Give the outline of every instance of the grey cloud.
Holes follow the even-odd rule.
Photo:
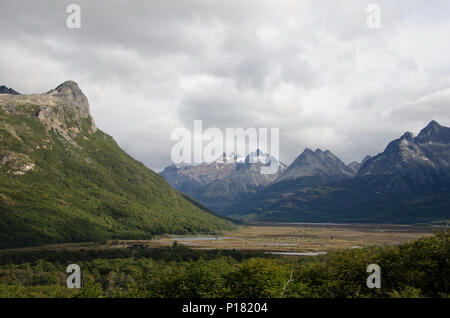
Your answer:
[[[126,2],[117,0],[77,1],[82,10],[82,27],[79,31],[66,28],[66,6],[76,1],[19,1],[0,2],[0,27],[3,33],[0,48],[0,83],[26,93],[44,92],[68,79],[76,80],[88,97],[98,126],[116,138],[122,147],[150,167],[159,170],[170,163],[171,130],[180,126],[191,127],[194,119],[202,119],[205,127],[280,127],[281,160],[289,164],[305,147],[329,149],[348,162],[382,151],[387,142],[408,130],[416,132],[432,119],[447,125],[450,121],[449,102],[450,81],[448,56],[450,49],[445,37],[450,32],[449,5],[447,1],[377,1],[382,9],[382,29],[370,31],[366,26],[366,6],[373,1],[344,0],[321,2],[310,0],[260,1],[204,1],[198,0],[176,1],[159,0]]]

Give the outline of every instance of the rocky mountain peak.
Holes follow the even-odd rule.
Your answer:
[[[232,164],[240,162],[243,162],[244,158],[243,158],[239,156],[235,153],[233,152],[228,154],[225,152],[214,162],[219,163],[223,163]]]
[[[416,139],[416,141],[420,143],[431,142],[450,143],[450,128],[442,126],[434,120],[432,120],[426,127],[422,129]]]
[[[355,161],[352,161],[351,163],[346,166],[350,169],[356,174],[361,166],[361,164]]]
[[[398,139],[391,141],[384,151],[362,165],[358,172],[359,176],[365,175],[384,174],[393,174],[401,171],[404,173],[414,171],[418,171],[421,173],[427,169],[447,169],[450,162],[450,153],[448,143],[450,143],[450,128],[441,126],[437,122],[433,120],[423,129],[415,139],[412,134],[408,132]]]
[[[266,160],[270,160],[270,155],[262,152],[260,149],[256,149],[258,150],[251,152],[247,155],[245,159],[245,163],[262,163],[264,164],[268,161]]]
[[[68,80],[70,81],[66,81],[55,88],[46,93],[48,95],[57,97],[68,104],[73,105],[76,111],[80,112],[83,115],[90,115],[90,110],[88,101],[86,97],[81,90],[76,82]]]
[[[405,132],[401,137],[401,139],[404,139],[409,141],[413,141],[414,139],[414,137],[413,133],[409,132]]]
[[[19,93],[13,89],[11,88],[9,88],[3,85],[4,86],[0,86],[0,94],[7,94],[16,95],[20,95],[20,93]]]
[[[345,177],[354,175],[355,173],[352,169],[348,167],[337,157],[329,150],[323,151],[321,149],[317,149],[313,152],[310,148],[306,148],[282,174],[279,178],[279,180],[290,179],[295,179],[306,176],[325,175],[341,176]]]
[[[81,90],[76,82],[70,80],[64,82],[55,88],[42,95],[53,98],[58,103],[58,107],[62,107],[69,110],[73,111],[75,115],[74,119],[77,120],[81,118],[88,118],[90,121],[90,133],[97,131],[94,121],[90,113],[90,109],[89,104],[87,98]],[[42,110],[39,114],[42,121],[46,122],[50,118],[50,120],[54,124],[55,120],[51,118],[55,116],[55,113],[51,110],[47,108]]]

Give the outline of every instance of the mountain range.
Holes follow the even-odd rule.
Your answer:
[[[147,239],[157,234],[168,233],[214,233],[235,227],[230,221],[211,212],[197,201],[173,189],[162,177],[131,157],[119,147],[112,137],[97,128],[91,115],[88,100],[75,82],[68,81],[43,94],[21,95],[10,89],[2,89],[0,96],[0,248],[80,241],[95,241],[111,239]]]
[[[244,195],[255,193],[260,189],[274,182],[286,168],[283,163],[279,163],[277,159],[272,156],[257,149],[245,157],[241,157],[234,153],[222,155],[213,162],[196,165],[172,165],[166,168],[160,173],[170,185],[182,192],[187,194],[202,202],[207,207],[214,211],[223,212],[227,211],[228,207]],[[261,167],[269,164],[275,161],[278,165],[278,172],[274,174],[261,174]]]
[[[366,222],[389,223],[425,223],[450,220],[450,128],[439,125],[436,121],[432,121],[415,137],[409,132],[389,143],[383,152],[375,156],[366,156],[361,163],[353,162],[347,165],[329,151],[305,149],[286,169],[281,169],[277,175],[249,191],[241,191],[239,195],[229,196],[226,206],[215,199],[219,196],[211,185],[218,181],[213,177],[203,186],[201,195],[192,190],[188,193],[214,210],[235,218],[255,219],[260,220],[302,222]],[[182,191],[189,188],[189,184],[195,176],[195,169],[190,171],[189,177],[184,179],[184,189],[178,188],[176,173],[168,177],[163,173],[170,184]],[[243,175],[238,189],[252,182]],[[233,188],[233,179],[222,176],[229,188]],[[205,172],[201,175],[206,178]]]

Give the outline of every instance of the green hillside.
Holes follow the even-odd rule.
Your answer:
[[[109,239],[150,239],[152,235],[164,233],[213,233],[234,227],[230,222],[213,214],[191,198],[187,197],[170,187],[163,178],[132,158],[120,149],[112,137],[95,128],[91,117],[80,115],[72,105],[58,104],[46,107],[54,98],[32,104],[33,98],[26,99],[17,97],[13,100],[8,95],[0,95],[0,248],[37,245],[51,243],[82,241],[97,241]],[[53,125],[59,120],[58,127],[49,129],[49,122]],[[50,115],[42,119],[41,113]]]

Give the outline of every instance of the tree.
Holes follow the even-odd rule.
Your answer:
[[[284,287],[289,279],[290,275],[290,271],[283,266],[276,263],[276,261],[269,259],[254,258],[243,262],[238,266],[237,270],[231,273],[229,277],[230,291],[230,297],[237,297],[262,298],[269,297],[281,297],[284,291]]]

